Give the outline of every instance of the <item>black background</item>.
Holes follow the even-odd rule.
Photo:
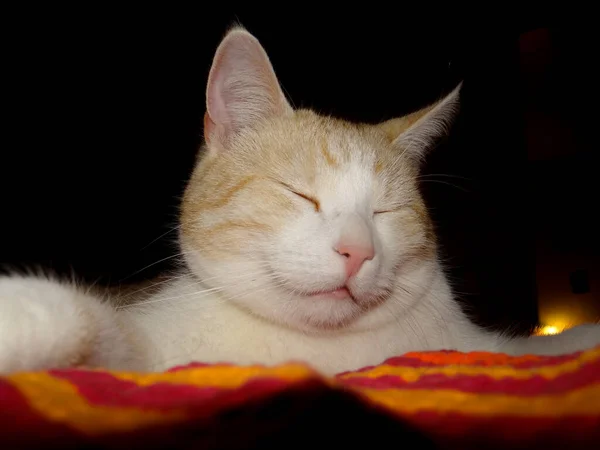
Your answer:
[[[557,45],[583,55],[592,48],[584,32],[539,16],[519,17],[490,26],[462,11],[441,10],[429,5],[412,10],[365,12],[363,8],[326,11],[297,4],[273,9],[260,8],[169,10],[163,8],[109,9],[79,8],[15,11],[4,14],[9,33],[4,45],[3,93],[4,117],[0,187],[0,262],[8,267],[39,266],[104,284],[146,279],[171,266],[175,234],[167,232],[176,224],[178,202],[201,141],[205,84],[213,53],[229,25],[238,20],[261,40],[288,95],[296,106],[310,107],[354,121],[374,122],[407,113],[444,94],[464,78],[463,108],[451,136],[431,154],[424,170],[423,190],[440,234],[441,248],[457,293],[483,323],[524,328],[536,322],[535,261],[532,247],[536,209],[529,203],[530,182],[523,107],[522,57],[518,38],[528,30],[549,25]],[[563,71],[571,76],[562,85],[565,91],[553,97],[554,106],[583,111],[585,91],[593,84],[585,80],[586,68],[567,62]],[[593,179],[587,153],[574,172],[574,180]],[[582,111],[579,123],[582,130],[590,125]],[[593,139],[582,133],[579,139]]]

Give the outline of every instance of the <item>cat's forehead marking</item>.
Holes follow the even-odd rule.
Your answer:
[[[321,140],[320,150],[321,154],[325,161],[328,166],[335,167],[339,167],[339,162],[337,158],[330,152],[329,147],[329,142],[324,136]]]
[[[358,128],[346,123],[341,122],[332,127],[324,132],[324,136],[323,155],[327,163],[337,168],[344,164],[363,163],[367,163],[374,158],[377,146],[370,140],[370,136],[366,135]]]
[[[334,149],[345,153],[345,157],[342,163],[336,167],[327,167],[325,176],[319,178],[317,188],[318,194],[321,198],[324,211],[336,213],[349,212],[363,209],[368,206],[372,190],[373,179],[372,164],[367,162],[371,156],[369,152],[365,153],[358,143],[347,143],[343,147]]]

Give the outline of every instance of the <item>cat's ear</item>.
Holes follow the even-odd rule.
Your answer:
[[[206,95],[206,111],[204,119],[204,133],[206,141],[221,147],[225,147],[229,138],[243,128],[269,117],[291,113],[292,109],[283,93],[267,54],[257,39],[240,26],[230,29],[217,48],[209,74]]]
[[[407,156],[418,162],[420,162],[437,140],[447,133],[449,128],[458,112],[460,101],[461,82],[456,88],[442,99],[417,111],[402,117],[389,120],[379,125],[394,145]]]

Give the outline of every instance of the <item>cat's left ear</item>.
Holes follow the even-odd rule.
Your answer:
[[[385,132],[392,143],[406,156],[420,162],[437,141],[441,137],[447,133],[449,128],[457,114],[460,102],[460,93],[462,86],[462,81],[455,89],[442,99],[430,105],[408,115],[384,122],[378,126]]]
[[[254,126],[263,120],[275,116],[289,114],[293,112],[291,107],[283,93],[266,51],[255,37],[240,26],[236,26],[226,34],[216,51],[208,79],[206,95],[206,112],[204,120],[204,130],[205,138],[212,148],[226,148],[231,137],[245,128]]]

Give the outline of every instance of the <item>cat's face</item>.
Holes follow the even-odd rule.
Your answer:
[[[403,302],[408,306],[410,299],[422,286],[413,287],[415,272],[421,278],[435,268],[435,241],[430,222],[417,186],[418,160],[427,145],[441,133],[455,106],[457,91],[439,103],[406,117],[375,125],[358,125],[320,116],[308,110],[292,110],[283,95],[269,61],[258,41],[243,30],[235,29],[228,34],[217,51],[208,83],[205,123],[206,152],[198,164],[186,191],[182,212],[181,242],[189,266],[203,283],[226,299],[251,312],[273,321],[304,330],[317,330],[349,327],[366,312],[387,302]]]

